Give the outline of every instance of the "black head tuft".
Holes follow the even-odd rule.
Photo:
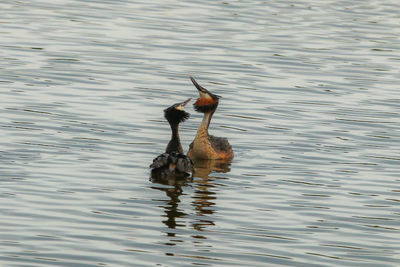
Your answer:
[[[207,113],[215,111],[218,105],[218,101],[213,104],[205,105],[193,105],[195,110],[198,112],[205,113]]]
[[[198,112],[207,113],[215,111],[218,105],[219,100],[220,96],[214,94],[209,91],[205,88],[201,86],[197,83],[193,77],[189,77],[194,85],[198,91],[200,96],[194,104],[194,109]]]
[[[183,122],[190,117],[190,114],[182,110],[177,109],[175,105],[172,106],[164,110],[164,116],[170,124],[178,124],[182,122]]]

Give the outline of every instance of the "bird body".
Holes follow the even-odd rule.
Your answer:
[[[194,140],[190,145],[188,155],[191,159],[220,159],[229,160],[233,158],[234,154],[231,146],[226,138],[218,137],[212,136],[214,135],[209,135],[208,130],[210,123],[212,117],[217,108],[219,101],[220,97],[210,92],[206,89],[201,86],[191,77],[191,80],[199,92],[199,96],[200,96],[194,104],[195,110],[204,114],[203,119],[197,131],[196,136]]]
[[[189,176],[194,170],[194,165],[191,159],[187,156],[183,154],[183,150],[180,142],[179,131],[179,123],[183,122],[189,117],[189,113],[185,112],[182,108],[191,100],[189,99],[183,102],[175,104],[164,110],[164,116],[169,123],[172,131],[171,139],[168,144],[164,153],[155,158],[150,166],[151,170],[151,174],[153,178],[160,178],[162,179],[171,177],[178,178],[184,178]]]
[[[187,172],[192,170],[192,163],[190,159],[186,156],[185,155],[175,151],[174,152],[168,153],[164,153],[155,158],[150,166],[153,169],[158,169],[164,167],[168,167],[169,171],[171,172],[175,171],[180,172]]]

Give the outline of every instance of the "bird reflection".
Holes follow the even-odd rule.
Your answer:
[[[162,207],[164,207],[165,215],[167,219],[162,221],[169,229],[174,229],[178,227],[184,227],[185,225],[179,224],[179,219],[185,218],[188,214],[179,209],[180,198],[186,186],[192,186],[194,190],[192,205],[196,214],[196,218],[191,224],[194,229],[198,231],[202,231],[207,227],[215,225],[214,220],[211,215],[215,212],[215,200],[217,197],[214,188],[218,186],[217,180],[224,179],[226,178],[216,177],[209,175],[213,172],[221,172],[225,173],[230,171],[230,161],[216,160],[194,160],[195,170],[193,175],[194,179],[192,177],[188,178],[177,177],[179,178],[170,177],[166,178],[156,177],[152,177],[151,182],[159,184],[167,185],[170,187],[151,187],[158,190],[164,191],[169,198]],[[175,231],[170,231],[167,236],[175,237]],[[194,235],[195,238],[205,239],[205,237],[201,235]],[[168,245],[174,245],[169,243],[168,243]]]
[[[195,171],[194,176],[199,177],[204,179],[207,178],[212,171],[226,173],[230,171],[230,166],[231,162],[229,159],[228,161],[224,160],[200,160],[200,159],[194,161],[195,167]]]
[[[151,177],[151,182],[155,183],[172,186],[170,187],[151,187],[158,190],[164,191],[169,198],[169,200],[165,202],[164,208],[167,220],[162,221],[168,228],[173,229],[180,226],[185,226],[177,224],[176,219],[182,218],[186,216],[186,213],[179,211],[178,207],[179,201],[180,203],[179,197],[183,192],[182,187],[192,180],[191,178],[185,179],[177,179],[173,177],[170,177],[166,179],[159,177]],[[169,236],[174,236],[174,233],[168,233]]]
[[[217,186],[216,179],[225,179],[218,177],[210,176],[211,172],[221,172],[225,173],[230,171],[230,161],[218,160],[194,160],[195,167],[195,171],[194,176],[201,179],[196,179],[193,185],[196,190],[194,192],[192,204],[196,212],[198,219],[192,223],[194,229],[201,231],[206,227],[215,225],[213,218],[210,215],[214,214],[215,207],[214,209],[215,204],[216,194],[212,189]],[[204,238],[203,236],[199,235],[198,238]]]

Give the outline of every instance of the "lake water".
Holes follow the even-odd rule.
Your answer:
[[[397,0],[341,1],[81,1],[4,1],[0,3],[0,111],[0,266],[400,266],[400,249],[400,6]],[[163,117],[163,109],[172,104],[198,95],[188,76],[193,75],[202,86],[223,97],[211,123],[210,133],[229,138],[236,155],[230,165],[213,162],[199,162],[193,181],[165,184],[150,182],[148,166],[154,157],[163,152],[170,137],[170,129]],[[193,139],[202,117],[189,104],[187,110],[192,117],[180,127],[182,142],[185,150]]]

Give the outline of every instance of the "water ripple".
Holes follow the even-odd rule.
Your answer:
[[[3,2],[0,6],[6,13],[1,20],[0,91],[2,116],[0,120],[0,189],[2,229],[0,233],[0,262],[7,266],[155,266],[184,266],[194,265],[217,266],[396,266],[400,260],[398,189],[400,129],[398,122],[400,117],[398,20],[399,8],[395,1],[277,1],[270,3],[255,1],[223,2],[189,1],[155,3],[140,1],[87,1],[45,2]],[[188,78],[194,75],[203,86],[222,97],[211,124],[210,133],[228,138],[235,151],[235,157],[231,163],[214,161],[196,162],[196,171],[192,181],[150,181],[148,166],[152,159],[163,151],[170,137],[169,127],[162,116],[164,107],[197,94]],[[202,117],[188,106],[191,117],[180,129],[183,148],[188,149]]]

